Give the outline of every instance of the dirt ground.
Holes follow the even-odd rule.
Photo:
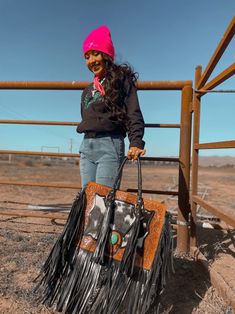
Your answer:
[[[0,314],[10,314],[36,314],[55,313],[52,309],[48,309],[44,306],[37,303],[37,296],[33,290],[35,285],[33,281],[38,274],[41,267],[59,234],[63,229],[64,220],[53,220],[41,218],[29,218],[0,215]],[[211,285],[209,277],[197,262],[190,256],[180,256],[175,252],[174,257],[174,265],[175,271],[168,280],[166,288],[161,297],[160,313],[165,314],[169,313],[180,314],[198,313],[218,314],[222,313],[233,314],[232,308],[222,299]],[[22,211],[34,210],[47,211],[49,207],[52,212],[63,212],[69,209],[77,191],[76,189],[66,189],[38,187],[28,187],[0,184],[0,212],[18,209]],[[44,182],[50,183],[80,184],[79,172],[78,167],[75,163],[65,162],[61,165],[55,160],[44,159],[39,161],[34,161],[28,159],[15,162],[1,161],[0,166],[0,180]],[[235,168],[231,167],[223,168],[208,168],[200,168],[200,192],[204,199],[213,202],[215,206],[235,208],[235,194],[234,190],[235,176]],[[208,229],[200,227],[199,244],[203,253],[212,265],[218,262],[232,259],[234,264],[235,251],[234,246],[234,230],[228,232],[216,229]],[[177,168],[170,166],[151,166],[143,165],[143,189],[177,190]],[[136,172],[133,165],[128,165],[125,169],[122,182],[122,188],[136,187]],[[167,203],[169,209],[173,214],[177,208],[176,198],[165,195],[148,195],[148,197],[157,198]],[[202,220],[201,224],[207,222],[212,226],[218,222],[208,213],[199,208],[198,212]],[[207,214],[208,220],[204,219]]]

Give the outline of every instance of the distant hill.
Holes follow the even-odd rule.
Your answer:
[[[235,157],[231,156],[200,156],[199,159],[199,165],[203,167],[213,166],[217,167],[226,166],[234,166],[235,168]]]

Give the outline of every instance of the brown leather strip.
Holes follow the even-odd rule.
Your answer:
[[[166,209],[166,205],[159,202],[155,200],[149,200],[144,198],[144,208],[149,211],[153,211],[154,213],[153,217],[150,223],[149,229],[149,233],[145,239],[144,244],[143,257],[137,254],[135,262],[136,266],[142,267],[147,270],[151,269],[152,265],[159,242],[162,230],[164,225],[165,219]],[[106,186],[92,182],[90,182],[87,187],[85,193],[86,191],[87,204],[86,204],[84,220],[85,218],[85,228],[87,226],[90,211],[92,207],[94,198],[96,194],[105,197],[111,189]],[[132,194],[124,191],[117,191],[115,199],[125,202],[130,203],[135,205],[137,201],[137,195]],[[84,236],[80,244],[81,248],[89,251],[94,252],[96,247],[96,241],[89,236]],[[113,251],[113,259],[121,262],[123,255],[125,248],[119,248],[114,244]]]

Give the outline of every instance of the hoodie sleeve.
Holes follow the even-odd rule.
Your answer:
[[[137,147],[141,149],[143,149],[145,145],[145,142],[143,141],[144,131],[144,121],[142,113],[140,109],[137,93],[137,88],[133,85],[132,85],[128,94],[126,101],[127,123],[127,131],[130,144],[130,147]]]

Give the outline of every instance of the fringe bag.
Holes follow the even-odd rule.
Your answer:
[[[118,190],[118,184],[120,180],[123,167],[127,160],[126,157],[120,168],[113,188],[92,182],[78,194],[73,204],[63,232],[58,239],[44,265],[41,274],[39,275],[40,281],[38,285],[42,293],[41,301],[50,307],[55,303],[57,311],[69,314],[101,313],[110,314],[120,313],[133,314],[143,314],[147,312],[160,293],[165,283],[165,278],[171,265],[172,240],[169,217],[166,213],[166,206],[158,201],[142,199],[142,180],[140,160],[138,158],[138,191],[137,195]]]

